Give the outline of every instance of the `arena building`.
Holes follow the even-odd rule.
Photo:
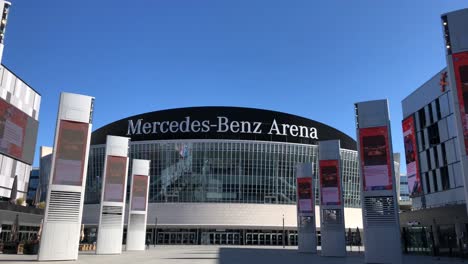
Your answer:
[[[130,158],[151,160],[149,205],[147,237],[154,243],[163,244],[232,244],[281,245],[284,237],[286,245],[297,244],[296,191],[295,167],[297,163],[306,162],[318,164],[318,140],[340,139],[346,228],[362,228],[362,221],[358,159],[355,140],[334,128],[306,118],[274,111],[236,107],[191,107],[150,112],[122,119],[107,125],[93,132],[90,149],[83,221],[85,225],[87,243],[95,239],[99,218],[99,208],[105,152],[106,135],[111,135],[131,137]],[[314,178],[316,201],[318,205],[318,181]],[[318,206],[316,210],[316,224],[320,226]],[[318,166],[314,166],[316,178]]]

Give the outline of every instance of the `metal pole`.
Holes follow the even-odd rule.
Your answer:
[[[155,233],[154,238],[154,247],[156,246],[157,236],[157,225],[158,219],[159,218],[155,217],[155,231],[154,235]]]
[[[283,231],[282,240],[283,248],[285,248],[285,231],[284,214],[283,215],[282,219],[283,227]]]

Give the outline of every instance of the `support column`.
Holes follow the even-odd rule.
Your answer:
[[[132,178],[128,223],[127,228],[127,239],[126,250],[145,250],[146,231],[147,221],[148,196],[149,192],[149,178],[150,160],[145,160],[133,159]]]
[[[316,231],[315,212],[315,198],[313,186],[313,167],[311,163],[300,163],[296,165],[297,185],[297,204],[298,238],[298,251],[302,253],[316,253],[317,251]],[[286,239],[287,232],[284,232],[283,239]],[[291,241],[288,238],[289,245]]]
[[[345,228],[343,198],[342,192],[340,146],[340,140],[319,141],[319,171],[320,193],[321,239],[321,255],[325,256],[342,257],[346,256]]]
[[[365,258],[365,263],[402,263],[402,254],[400,236],[400,230],[398,200],[396,193],[396,181],[394,173],[394,165],[391,136],[387,99],[355,103],[355,110],[358,147],[362,192],[361,196],[364,232]]]
[[[77,260],[82,218],[83,204],[86,180],[90,139],[94,97],[68,93],[61,93],[52,159],[51,170],[43,228],[40,244],[38,259],[40,261]]]
[[[123,230],[126,196],[127,177],[128,171],[128,151],[130,138],[125,137],[113,136],[108,135],[106,145],[106,155],[103,174],[104,175],[102,188],[100,213],[97,242],[96,254],[121,254],[122,250]]]

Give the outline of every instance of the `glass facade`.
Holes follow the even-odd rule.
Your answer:
[[[36,195],[36,193],[39,183],[39,169],[37,168],[33,168],[30,173],[29,183],[28,187],[27,198],[29,200],[34,200]]]
[[[400,201],[410,201],[408,185],[408,177],[405,175],[401,175],[400,178],[400,198],[399,196]]]
[[[318,147],[314,145],[274,142],[245,141],[235,140],[168,140],[160,141],[130,142],[130,159],[147,159],[151,160],[150,169],[150,189],[149,202],[158,203],[198,202],[209,203],[250,203],[273,204],[296,204],[296,188],[295,167],[297,163],[305,162],[318,164]],[[345,207],[360,207],[360,185],[358,167],[358,155],[356,151],[341,149]],[[99,203],[100,201],[105,152],[105,145],[94,145],[90,149],[85,199],[85,203]],[[318,180],[316,176],[313,181],[316,195],[316,204],[318,204]],[[315,176],[318,175],[318,166],[314,166]],[[129,176],[132,165],[130,160]]]

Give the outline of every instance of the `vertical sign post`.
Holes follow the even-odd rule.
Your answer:
[[[458,150],[461,162],[461,171],[455,171],[463,176],[464,181],[465,197],[468,197],[468,30],[466,25],[468,24],[468,9],[463,9],[442,15],[442,19],[443,33],[445,41],[446,55],[447,64],[448,68],[449,86],[451,90],[452,100],[454,103],[454,111],[459,145]],[[467,208],[468,210],[468,203],[466,203]]]
[[[148,200],[149,188],[149,178],[150,160],[145,160],[133,159],[132,176],[132,182],[130,196],[129,215],[127,229],[127,237],[126,250],[145,250],[146,227],[147,223]]]
[[[128,151],[130,138],[125,137],[113,136],[108,135],[106,145],[106,154],[104,166],[103,181],[101,199],[101,207],[98,232],[96,254],[121,254],[122,249],[123,231],[125,208],[126,194],[128,163]]]
[[[313,167],[311,163],[300,163],[296,165],[297,185],[297,210],[298,232],[298,251],[305,253],[316,253],[317,251],[316,233],[315,212],[315,197],[313,189]]]
[[[361,198],[362,206],[364,232],[365,260],[366,263],[402,263],[402,257],[400,239],[400,228],[398,210],[398,200],[396,196],[396,183],[394,173],[394,167],[387,99],[356,103],[355,105],[357,140],[358,138],[358,147],[362,192]]]
[[[346,256],[346,249],[344,217],[344,211],[342,189],[340,157],[340,140],[319,141],[319,171],[320,193],[321,237],[321,247],[322,245],[321,256],[327,256],[342,257]]]
[[[66,93],[61,93],[52,159],[51,174],[47,196],[43,229],[38,257],[38,261],[65,260],[76,260],[78,256],[78,251],[87,169],[90,139],[93,104],[94,98],[82,95]]]

